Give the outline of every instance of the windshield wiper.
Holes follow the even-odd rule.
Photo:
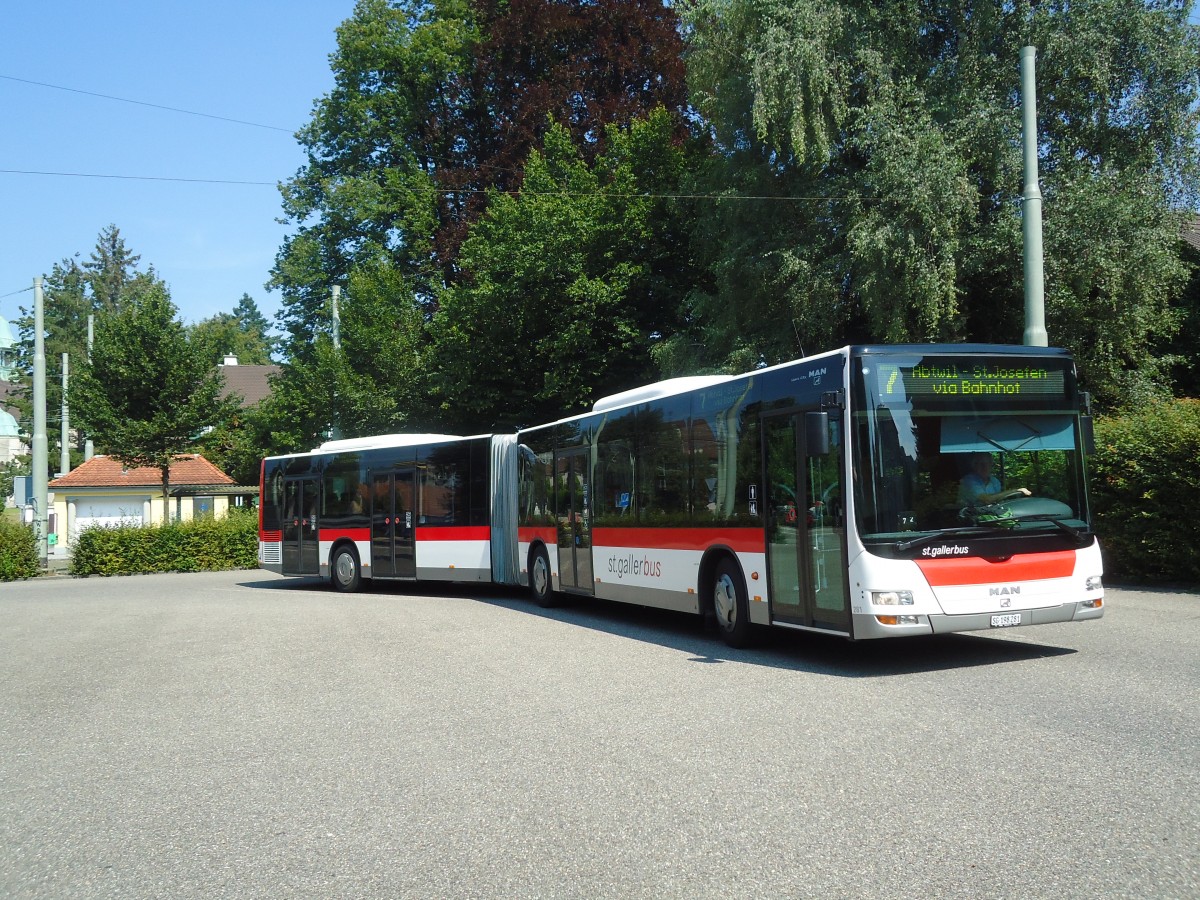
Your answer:
[[[1019,518],[1022,523],[1029,522],[1050,522],[1061,531],[1081,542],[1081,546],[1091,540],[1093,536],[1092,532],[1086,528],[1077,528],[1052,515],[1044,514],[1023,517]]]

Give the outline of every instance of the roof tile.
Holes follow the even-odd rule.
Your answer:
[[[140,467],[128,468],[114,458],[106,456],[96,456],[66,475],[50,482],[49,487],[55,489],[94,487],[133,487],[161,485],[161,471],[152,467]],[[170,468],[170,482],[172,486],[195,485],[233,485],[234,480],[209,461],[199,454],[189,454],[173,461]]]

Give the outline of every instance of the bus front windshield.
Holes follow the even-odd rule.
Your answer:
[[[855,452],[853,467],[856,522],[862,541],[874,550],[907,555],[941,537],[980,539],[1053,536],[1058,539],[1084,540],[1091,534],[1086,503],[1073,366],[1066,357],[989,356],[985,357],[863,356],[857,378],[853,420]]]

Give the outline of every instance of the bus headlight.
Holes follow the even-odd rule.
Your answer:
[[[914,605],[914,600],[912,591],[902,590],[900,591],[871,591],[871,602],[875,605],[893,606],[902,605]]]
[[[1088,591],[1097,591],[1102,589],[1102,576],[1091,576],[1086,579],[1085,588]]]

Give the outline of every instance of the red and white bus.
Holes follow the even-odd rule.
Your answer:
[[[1100,618],[1103,614],[1102,564],[1088,509],[1084,460],[1091,427],[1071,358],[1062,350],[984,345],[855,346],[742,375],[676,379],[601,400],[589,413],[509,434],[461,438],[418,436],[336,442],[311,453],[264,460],[262,564],[284,574],[327,574],[340,589],[357,589],[362,578],[451,579],[527,585],[541,605],[571,593],[712,616],[730,644],[744,645],[756,625],[803,629],[860,639],[996,628]],[[361,511],[347,513],[340,505],[352,471],[361,492]]]
[[[510,583],[516,579],[500,559],[507,544],[498,526],[493,527],[493,497],[499,489],[491,473],[504,472],[509,483],[515,479],[515,465],[496,467],[491,457],[492,446],[509,455],[515,440],[484,435],[471,437],[424,434],[398,435],[331,441],[308,453],[266,458],[261,465],[260,566],[280,574],[328,576],[339,591],[358,591],[364,579],[430,580]]]

